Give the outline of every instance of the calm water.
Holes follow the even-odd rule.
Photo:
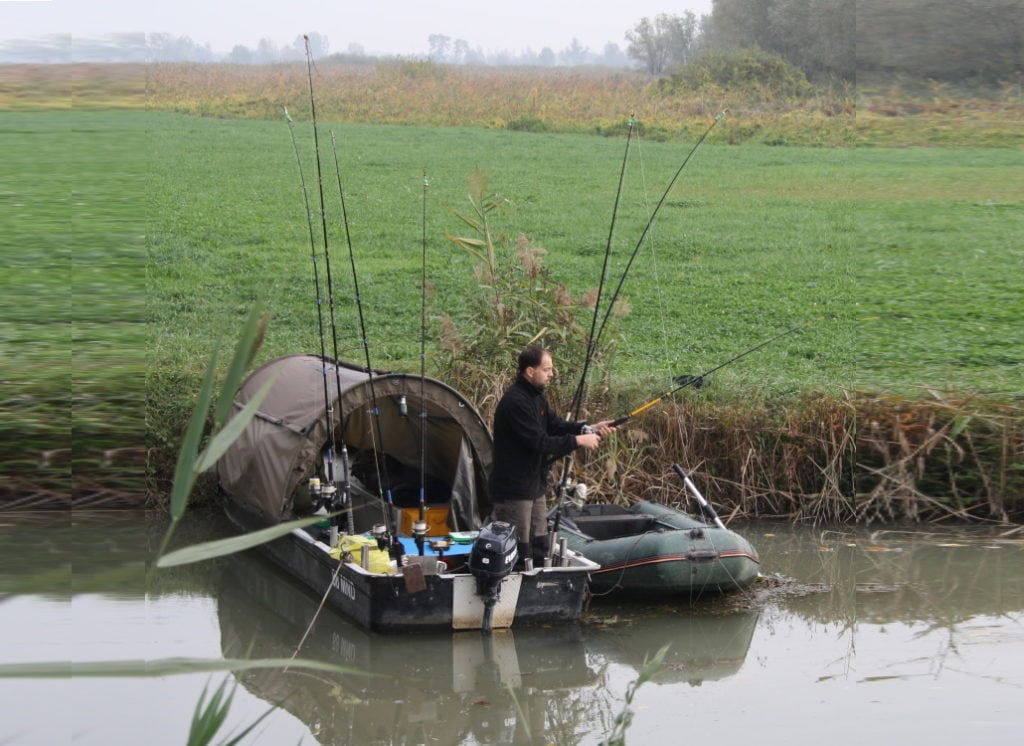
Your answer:
[[[998,541],[996,530],[964,532],[917,528],[900,531],[837,531],[754,524],[741,529],[760,551],[771,583],[723,603],[621,604],[595,598],[580,626],[498,633],[387,637],[367,633],[326,611],[305,640],[301,656],[326,660],[373,675],[267,671],[241,674],[229,725],[236,729],[280,705],[246,744],[596,744],[606,735],[647,655],[671,642],[662,671],[635,694],[629,743],[680,743],[704,738],[719,743],[891,743],[912,739],[938,744],[1017,742],[1024,719],[1024,542]],[[1,662],[66,661],[70,666],[101,660],[291,656],[318,603],[255,556],[158,572],[147,588],[141,559],[157,544],[163,526],[140,516],[78,518],[77,522],[0,518],[0,580],[6,598],[0,603]],[[190,674],[157,678],[0,679],[0,744],[185,744],[190,718],[204,685],[217,686],[226,674]],[[187,526],[181,538],[196,541],[218,536],[223,529],[215,520]]]

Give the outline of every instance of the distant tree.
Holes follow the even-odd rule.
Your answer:
[[[64,33],[62,34],[52,34],[38,39],[16,39],[0,40],[0,63],[64,63],[72,61],[72,34]],[[82,40],[75,40],[75,44],[80,44]],[[75,60],[79,61],[76,54]]]
[[[448,58],[451,41],[451,37],[441,34],[430,34],[428,38],[429,51],[428,56],[430,60],[437,62],[445,62]]]
[[[366,56],[365,47],[361,44],[352,42],[348,44],[346,50],[346,54],[354,56]]]
[[[238,64],[251,64],[253,60],[253,54],[251,50],[242,45],[235,45],[225,59],[228,62]]]
[[[548,67],[555,66],[557,62],[557,58],[553,50],[549,47],[544,47],[538,55],[538,63],[539,65]]]
[[[452,48],[452,58],[455,63],[465,64],[471,53],[470,47],[467,41],[463,39],[456,39]]]
[[[964,0],[955,4],[938,0],[858,0],[857,11],[856,48],[858,75],[907,76],[955,82],[966,81],[990,84],[1024,78],[1024,0]]]
[[[267,38],[263,38],[258,41],[256,49],[253,56],[253,62],[259,64],[265,64],[275,62],[279,57],[279,52],[274,42]]]
[[[565,48],[559,55],[563,63],[571,66],[585,64],[589,55],[589,49],[581,45],[578,38],[574,37],[569,47]]]
[[[214,55],[208,45],[199,45],[188,36],[180,37],[174,37],[166,33],[153,33],[148,35],[146,40],[150,59],[157,61],[185,61],[208,62],[214,60]]]
[[[612,67],[622,67],[628,65],[628,57],[618,44],[611,42],[605,44],[601,60],[602,64]]]
[[[487,59],[482,47],[478,46],[476,48],[470,49],[467,43],[467,48],[463,58],[463,63],[469,65],[483,65],[487,64]]]
[[[682,16],[665,14],[658,14],[653,21],[646,17],[642,18],[632,30],[626,32],[626,38],[629,43],[627,50],[629,57],[637,61],[652,75],[658,75],[670,69],[682,66],[686,63],[694,47],[697,29],[697,19],[693,11],[686,11]]]
[[[722,53],[742,49],[759,49],[777,54],[789,63],[798,67],[812,78],[839,78],[851,80],[855,77],[857,32],[864,3],[857,0],[713,0],[712,13],[705,19],[703,38],[705,49]],[[886,5],[898,6],[907,0],[885,0]]]
[[[314,31],[308,34],[310,46],[310,52],[313,58],[320,58],[325,57],[329,54],[330,44],[327,36]],[[304,40],[300,39],[296,41],[302,41],[301,49],[304,57],[305,51]]]

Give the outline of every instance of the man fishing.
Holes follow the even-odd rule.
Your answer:
[[[546,494],[550,464],[578,448],[593,450],[599,446],[602,438],[615,430],[608,419],[591,426],[584,422],[572,422],[561,419],[553,413],[543,392],[555,373],[550,352],[542,347],[528,346],[518,356],[518,376],[499,401],[494,418],[494,461],[488,488],[493,502],[493,519],[511,523],[518,529],[520,558],[532,557],[541,564],[549,552],[550,536],[548,532]]]

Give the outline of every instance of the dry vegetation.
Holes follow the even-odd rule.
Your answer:
[[[1024,115],[1020,84],[964,93],[947,84],[863,86],[856,90],[814,89],[800,96],[782,95],[764,87],[728,91],[711,85],[687,91],[638,72],[593,68],[506,68],[449,66],[414,60],[369,60],[359,64],[329,59],[320,61],[315,70],[318,114],[330,121],[427,126],[461,126],[559,132],[618,133],[621,122],[632,112],[640,112],[646,138],[688,140],[703,130],[709,117],[726,108],[731,114],[723,125],[726,141],[832,145],[885,144],[1020,145],[1024,139],[1019,123]],[[10,110],[77,107],[145,108],[215,117],[278,118],[284,105],[309,100],[304,64],[253,66],[224,64],[162,63],[150,64],[9,65],[0,68],[0,107]]]

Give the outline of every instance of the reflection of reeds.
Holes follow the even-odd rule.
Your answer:
[[[811,396],[783,403],[710,403],[694,399],[668,407],[638,423],[628,425],[618,437],[611,464],[607,454],[586,464],[587,475],[604,499],[651,499],[669,504],[682,498],[681,486],[667,467],[674,462],[688,465],[707,488],[708,496],[725,516],[786,518],[819,523],[959,519],[1006,521],[1021,514],[1024,489],[1024,430],[1019,406],[942,398],[934,393],[916,401],[849,392],[841,398]]]

